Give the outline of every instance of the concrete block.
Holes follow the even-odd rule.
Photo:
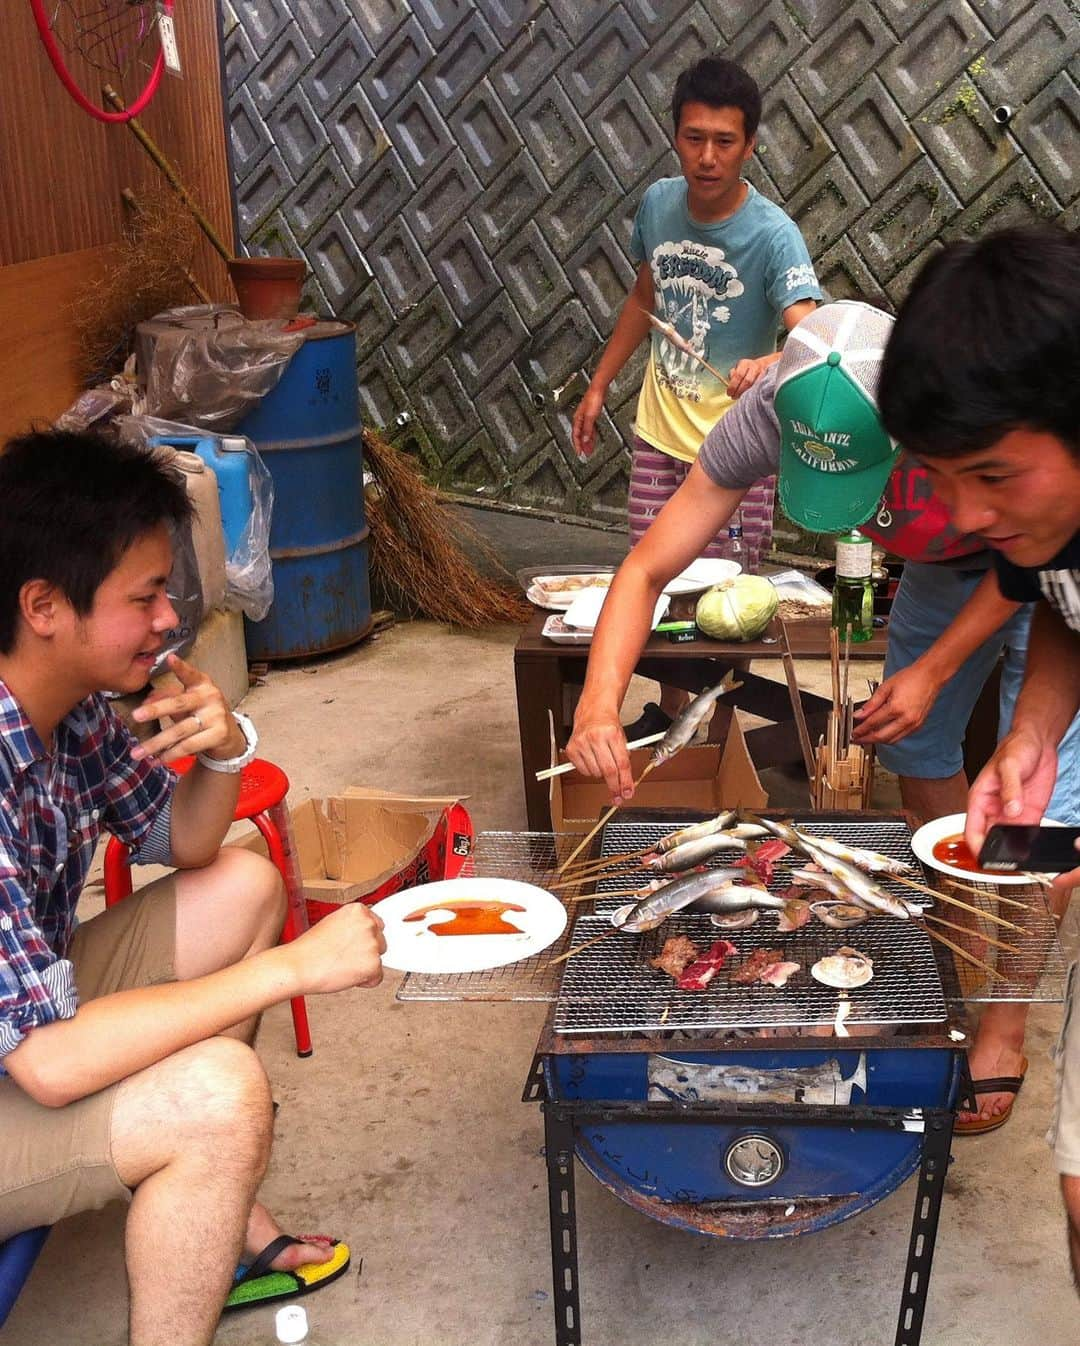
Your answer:
[[[473,12],[472,0],[411,0],[411,6],[414,13],[419,20],[431,44],[437,49],[443,47],[451,37],[456,35],[458,27],[467,16]]]
[[[856,88],[825,120],[824,125],[850,170],[871,198],[880,194],[921,155],[922,148],[881,80],[874,73],[861,82]]]
[[[500,282],[493,266],[468,222],[464,220],[456,224],[429,255],[431,265],[443,293],[447,297],[459,320],[464,323],[474,316],[499,292]]]
[[[248,89],[243,87],[230,100],[229,115],[229,130],[234,172],[237,178],[246,177],[271,146],[271,137],[262,118],[254,107],[254,102]]]
[[[425,73],[425,83],[443,115],[448,117],[465,95],[483,76],[500,54],[500,46],[493,32],[480,14],[462,0],[463,10],[469,10],[469,17],[452,33],[430,69]],[[435,38],[429,30],[429,37],[435,43]]]
[[[317,50],[324,48],[336,33],[348,21],[349,9],[335,0],[293,0],[292,12],[307,41]]]
[[[224,40],[223,49],[223,59],[226,88],[230,96],[234,96],[245,84],[251,72],[257,64],[259,59],[251,41],[243,28],[237,24]]]
[[[570,283],[543,236],[535,220],[529,220],[495,256],[495,266],[502,283],[513,299],[516,307],[530,329],[534,329],[544,322],[572,292]]]
[[[513,238],[526,222],[533,219],[549,193],[543,177],[527,150],[521,150],[483,193],[469,212],[470,221],[489,252],[494,253],[505,243]]]
[[[363,176],[344,202],[341,212],[359,247],[366,248],[389,221],[397,215],[413,198],[413,184],[396,151],[390,149],[383,153]]]
[[[359,181],[363,175],[374,163],[388,141],[375,113],[362,89],[357,85],[346,94],[324,118],[327,133],[354,183]]]
[[[453,150],[455,141],[447,125],[422,84],[416,84],[389,110],[384,119],[384,130],[397,150],[414,184],[420,186]]]
[[[840,102],[896,44],[887,26],[868,0],[856,0],[811,45],[792,72],[795,83],[816,115],[823,116]]]
[[[1022,227],[1059,220],[1062,208],[1035,170],[1018,159],[1009,169],[987,186],[981,194],[953,219],[945,235],[946,240],[958,238],[976,238],[988,232],[1014,227]]]
[[[469,164],[484,185],[488,185],[517,152],[521,143],[519,133],[501,105],[491,85],[485,80],[472,90],[450,120],[455,139]]]
[[[761,125],[759,129],[757,155],[785,200],[835,153],[835,147],[789,76],[784,76],[770,91],[764,105]]]
[[[564,304],[552,318],[534,335],[517,363],[529,387],[549,394],[566,382],[574,372],[582,368],[599,343],[597,333],[580,301],[574,299]]]
[[[268,144],[271,139],[279,149],[294,178],[300,179],[308,166],[316,160],[326,144],[326,132],[301,86],[294,86],[274,107],[266,121]]]
[[[334,37],[324,51],[320,53],[304,76],[302,83],[312,106],[320,117],[324,117],[338,101],[354,88],[371,65],[373,53],[355,20],[350,20]]]
[[[367,259],[395,313],[401,316],[420,300],[435,283],[435,276],[422,249],[418,246],[403,216],[397,216],[366,250]]]
[[[928,242],[939,234],[960,209],[959,202],[945,180],[928,158],[924,158],[910,168],[872,207],[851,231],[852,239],[877,276],[891,278],[911,259],[919,255]]]
[[[547,429],[541,411],[533,402],[533,397],[515,366],[510,364],[490,381],[477,401],[480,416],[498,453],[514,468],[537,452],[547,436]]]
[[[433,54],[433,49],[414,14],[391,36],[365,74],[364,88],[376,110],[383,116],[403,93],[415,85]]]
[[[589,130],[606,162],[624,189],[629,189],[669,146],[668,136],[651,112],[644,98],[630,77],[621,80],[589,116]]]
[[[570,41],[550,11],[545,8],[529,21],[492,69],[488,77],[502,105],[510,115],[515,114],[557,67],[570,50]]]
[[[741,32],[731,49],[731,57],[751,73],[762,89],[770,88],[786,71],[790,70],[809,45],[807,38],[792,20],[790,7],[779,0],[770,0]]]
[[[831,301],[855,298],[878,304],[887,309],[891,306],[889,298],[879,285],[864,259],[860,255],[849,238],[844,236],[816,260],[815,267],[820,285]]]
[[[633,76],[649,107],[669,134],[673,133],[670,115],[671,98],[675,80],[682,69],[695,60],[723,49],[724,43],[719,29],[701,5],[694,5],[678,23],[671,26],[666,36],[659,39],[636,64]]]
[[[284,200],[293,187],[293,182],[279,152],[273,148],[259,160],[251,172],[237,183],[236,192],[237,208],[242,235],[250,238],[260,225]]]
[[[571,171],[562,185],[541,209],[538,217],[541,228],[557,256],[563,261],[582,244],[590,233],[615,210],[624,195],[618,182],[598,151],[594,150]]]
[[[545,83],[513,119],[522,139],[528,147],[548,183],[554,187],[564,178],[569,169],[585,155],[590,147],[590,133],[558,81],[554,79]]]
[[[369,280],[371,274],[358,247],[340,213],[334,213],[308,240],[305,251],[334,313],[343,314],[350,301]]]
[[[267,51],[245,82],[261,114],[266,117],[272,107],[303,74],[314,60],[314,54],[298,30],[290,29]]]
[[[787,212],[799,226],[812,258],[817,256],[843,235],[862,214],[869,204],[865,195],[840,157],[835,156],[813,175],[786,204]]]
[[[358,366],[357,375],[362,418],[366,424],[380,428],[393,427],[395,418],[409,407],[409,400],[384,350],[376,348],[367,360]]]
[[[1062,71],[1030,102],[1020,109],[1013,128],[1014,134],[1022,140],[1031,158],[1047,183],[1061,202],[1070,203],[1080,195],[1080,90],[1067,72]]]
[[[905,114],[911,117],[936,96],[938,89],[951,82],[966,66],[972,65],[989,46],[988,35],[964,0],[939,0],[900,45],[896,45],[881,63],[879,73]]]
[[[297,239],[303,243],[319,229],[351,190],[351,182],[333,148],[328,146],[317,161],[308,168],[284,204],[284,212]]]
[[[478,396],[496,372],[505,366],[517,354],[528,339],[528,331],[507,294],[502,293],[470,323],[468,341],[460,343],[452,353],[453,363],[464,385],[472,396]]]
[[[236,8],[255,50],[260,56],[264,54],[290,23],[291,16],[284,0],[237,0]]]
[[[445,350],[457,333],[459,324],[444,295],[436,289],[432,291],[405,317],[395,324],[387,340],[387,349],[404,386],[409,387],[426,367]]]
[[[465,216],[471,205],[481,193],[481,184],[459,150],[455,150],[435,172],[424,187],[405,205],[404,216],[421,249],[430,250],[454,224]]]
[[[409,10],[397,0],[349,0],[348,7],[355,16],[373,51],[380,52],[404,20]]]
[[[977,91],[968,74],[964,73],[918,115],[912,124],[925,148],[962,203],[969,203],[1017,156],[1017,143],[1008,132],[994,124],[990,109],[981,93]]]
[[[637,27],[651,43],[668,33],[691,5],[691,0],[624,0],[626,8]],[[718,8],[720,21],[723,26],[729,21],[729,14],[745,7],[749,13],[752,7],[746,0],[729,0]]]
[[[558,78],[577,110],[585,116],[608,95],[623,76],[631,70],[648,49],[648,45],[625,11],[619,7],[613,7],[583,40],[576,44],[557,69]],[[589,8],[578,4],[574,5],[581,13]]]
[[[1067,68],[1080,51],[1080,26],[1075,9],[1065,0],[1038,0],[1023,16],[1014,20],[986,53],[984,59],[974,62],[969,73],[991,105],[1007,105],[1016,108],[1028,101],[1056,73]]]
[[[636,277],[636,268],[631,265],[607,225],[601,225],[567,261],[566,270],[574,289],[584,304],[602,338],[610,334]]]
[[[412,390],[413,401],[421,415],[425,427],[441,459],[448,460],[464,442],[482,428],[479,416],[471,398],[466,394],[449,360],[443,356],[423,372]]]

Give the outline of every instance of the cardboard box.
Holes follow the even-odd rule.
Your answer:
[[[293,839],[311,919],[316,920],[335,907],[358,900],[370,905],[398,890],[431,880],[456,877],[472,851],[473,830],[470,816],[460,800],[450,797],[407,796],[368,787],[352,786],[340,795],[309,799],[290,811]],[[236,843],[266,854],[263,838],[257,833]]]
[[[725,742],[689,746],[654,771],[636,789],[630,808],[684,808],[716,813],[722,809],[743,806],[757,811],[768,806],[768,799],[749,754],[741,728],[733,714]],[[604,782],[587,779],[576,771],[551,778],[549,798],[553,832],[587,833],[610,803],[610,794]],[[635,780],[650,759],[651,748],[641,748],[629,754]],[[567,762],[566,754],[557,749],[551,722],[552,766]]]

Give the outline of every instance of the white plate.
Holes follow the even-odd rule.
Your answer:
[[[591,643],[593,632],[568,628],[564,623],[562,615],[558,613],[552,613],[545,621],[540,634],[553,642],[579,645]]]
[[[670,596],[677,596],[697,594],[725,580],[733,578],[741,572],[742,567],[738,562],[720,558],[710,558],[704,557],[697,559],[666,585],[662,592]]]
[[[605,589],[587,589],[581,592],[564,614],[563,619],[567,627],[589,632],[593,632],[599,620],[601,610],[607,598],[609,590]],[[660,622],[667,611],[670,601],[666,595],[661,594],[655,605],[652,620],[653,629]]]
[[[527,598],[536,605],[554,611],[566,611],[581,594],[590,590],[599,590],[606,591],[614,577],[612,572],[604,571],[593,572],[583,571],[575,574],[547,575],[538,575],[534,577],[526,592]],[[602,584],[586,584],[576,589],[568,591],[551,590],[546,587],[546,582],[558,584],[574,579],[586,580],[600,575],[606,582]]]
[[[557,898],[540,888],[516,881],[491,877],[447,880],[402,890],[384,899],[372,908],[384,921],[387,949],[382,959],[385,966],[402,971],[424,973],[462,973],[489,969],[520,961],[545,949],[560,936],[567,922],[567,910]],[[505,913],[503,920],[521,927],[521,934],[499,934],[438,936],[430,926],[453,918],[450,912],[445,917],[432,913],[419,921],[406,922],[405,918],[431,905],[456,900],[498,900],[524,909]]]
[[[916,831],[911,840],[911,846],[917,856],[930,867],[969,883],[991,883],[1009,885],[1031,884],[1032,880],[1028,873],[1016,873],[964,870],[943,862],[933,856],[933,847],[944,838],[963,832],[967,814],[958,813],[933,820],[925,824]],[[1064,824],[1043,818],[1043,826],[1063,826]]]

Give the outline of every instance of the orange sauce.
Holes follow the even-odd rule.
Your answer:
[[[404,922],[418,922],[433,911],[451,910],[455,920],[433,924],[429,928],[435,935],[482,935],[523,933],[520,928],[502,919],[506,912],[523,912],[526,908],[514,904],[497,901],[471,900],[453,900],[426,906],[404,917]]]
[[[957,834],[943,838],[934,845],[932,853],[935,858],[955,868],[975,873],[987,873],[978,864],[976,858],[965,843],[963,834]]]

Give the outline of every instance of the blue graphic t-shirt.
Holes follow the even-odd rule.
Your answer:
[[[782,311],[801,300],[822,298],[805,242],[791,217],[748,184],[746,200],[729,218],[714,224],[697,223],[687,212],[687,181],[681,177],[662,179],[648,187],[635,219],[630,251],[636,265],[648,260],[654,280],[654,315],[670,326],[725,379],[739,359],[774,352]],[[701,363],[654,330],[649,360],[638,401],[636,431],[649,444],[684,461],[692,461],[707,433],[732,404],[723,386]]]

